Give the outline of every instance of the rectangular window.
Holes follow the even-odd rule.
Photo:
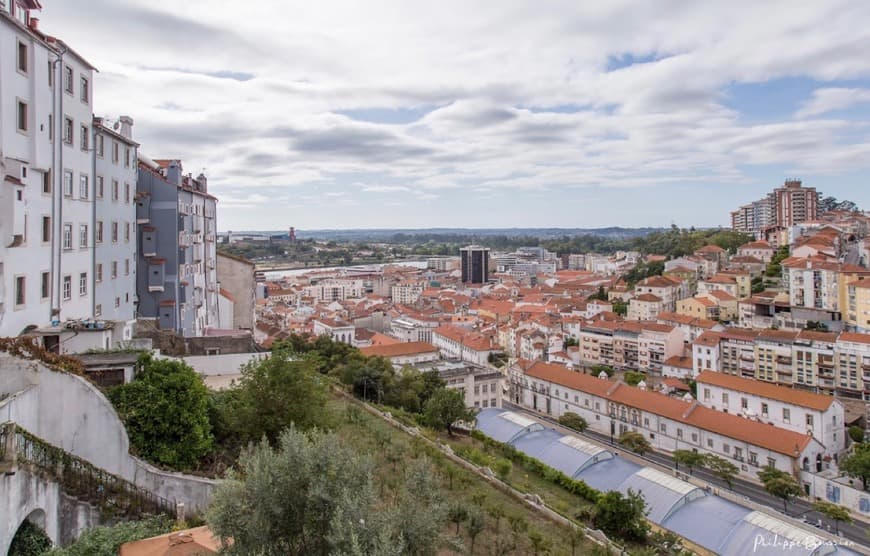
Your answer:
[[[17,45],[17,69],[21,72],[26,74],[28,70],[28,52],[27,45],[19,41]]]
[[[723,443],[723,452],[727,454],[731,453],[730,452],[730,446],[727,444]]]
[[[790,423],[790,409],[788,408],[783,408],[782,411],[782,419],[784,423]]]
[[[97,304],[95,307],[95,316],[99,317],[102,313],[102,306],[101,304]]]
[[[80,98],[82,102],[89,102],[89,83],[88,79],[84,76],[80,76]]]
[[[95,144],[96,152],[97,156],[102,158],[104,155],[104,139],[103,135],[98,134],[95,138]]]
[[[89,195],[89,177],[85,174],[80,174],[80,190],[79,199],[88,199]]]
[[[677,438],[682,439],[683,437],[683,430],[678,428],[677,431]]]
[[[51,218],[47,216],[42,216],[42,242],[46,243],[51,241]]]
[[[17,125],[18,131],[25,132],[28,130],[28,108],[27,104],[23,101],[19,100],[17,103]]]
[[[97,243],[102,243],[103,241],[103,222],[101,221],[97,221],[96,223],[95,236],[96,234],[95,241]]]
[[[53,63],[50,59],[47,64],[48,70],[48,84],[51,89],[54,85],[54,81],[55,77],[54,72],[54,67]]]
[[[710,399],[711,395],[710,389],[709,388],[705,388],[704,391],[704,397],[705,401]]]
[[[119,188],[118,181],[113,179],[112,182],[112,201],[118,201],[119,197]]]
[[[73,145],[73,133],[74,123],[72,118],[66,117],[65,116],[64,120],[63,141],[68,144]]]
[[[97,263],[95,267],[95,279],[97,283],[98,283],[102,282],[103,276],[103,267],[102,263]]]
[[[119,230],[118,223],[116,222],[112,222],[111,238],[113,243],[117,243],[118,242]]]
[[[722,393],[721,397],[722,401],[722,403],[726,405],[727,406],[729,402],[729,397],[728,393]]]
[[[104,195],[104,180],[103,176],[96,176],[96,198],[101,199]]]
[[[125,271],[125,275],[129,275],[130,273],[130,261],[129,259],[125,259],[125,263],[124,267]]]
[[[748,409],[748,399],[744,397],[742,397],[741,400],[741,408],[744,409]]]
[[[112,261],[111,264],[111,278],[113,279],[117,278],[118,274],[118,266],[117,261]]]
[[[119,308],[120,306],[120,297],[115,297],[115,301],[114,304],[115,308]]]
[[[807,413],[806,416],[806,424],[808,427],[812,427],[814,423],[813,416],[812,414]]]
[[[85,224],[80,224],[80,235],[79,248],[88,248],[88,226]]]
[[[25,292],[26,284],[26,278],[23,276],[15,276],[15,306],[23,306],[26,301],[26,290]]]
[[[129,168],[131,163],[131,150],[128,146],[125,149],[125,167]]]
[[[42,184],[42,192],[45,194],[50,194],[52,191],[52,175],[50,170],[43,173]]]
[[[50,272],[41,272],[41,298],[45,299],[49,298],[50,294]]]
[[[712,449],[714,444],[713,445],[713,440],[712,438],[708,438],[707,441],[707,447]]]
[[[89,127],[82,125],[80,129],[80,147],[82,151],[87,151],[89,146]]]
[[[761,412],[763,417],[767,417],[768,413],[768,404],[766,403],[762,403],[761,406]]]
[[[63,225],[63,249],[68,250],[72,249],[72,224],[68,223]]]
[[[129,204],[130,202],[130,195],[131,191],[129,183],[125,183],[124,186],[124,202]]]
[[[665,423],[661,423],[660,426],[660,432],[665,433],[667,432],[667,428]]]
[[[72,94],[73,92],[73,71],[71,67],[65,65],[64,70],[64,89],[67,93]]]
[[[87,295],[87,273],[80,273],[79,280],[79,291],[81,297]]]
[[[114,163],[118,163],[119,159],[119,146],[117,142],[113,140],[112,145],[112,162]]]
[[[63,277],[62,290],[63,300],[67,300],[71,299],[71,285],[72,283],[70,274]]]

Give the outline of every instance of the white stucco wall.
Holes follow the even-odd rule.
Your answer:
[[[96,466],[121,477],[159,496],[185,504],[186,511],[203,512],[208,505],[217,481],[161,470],[131,455],[128,436],[123,424],[109,401],[96,386],[79,376],[50,370],[41,364],[0,353],[0,392],[11,392],[28,383],[34,385],[0,402],[0,422],[11,421],[44,440],[92,463]]]

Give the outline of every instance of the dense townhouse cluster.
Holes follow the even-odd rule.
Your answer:
[[[125,115],[113,120],[94,116],[95,68],[69,44],[40,30],[36,11],[42,8],[36,0],[11,0],[0,4],[0,195],[0,336],[35,335],[50,349],[66,352],[113,348],[133,339],[135,319],[155,319],[160,327],[196,336],[217,325],[218,295],[215,268],[215,199],[207,195],[204,176],[194,179],[170,168],[149,167],[133,136],[133,120]],[[143,173],[162,174],[164,187],[159,191],[141,179]],[[164,316],[170,302],[176,303],[174,311]],[[189,307],[181,306],[189,298]]]

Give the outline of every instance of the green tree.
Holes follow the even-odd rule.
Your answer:
[[[738,475],[739,470],[736,465],[725,459],[713,454],[706,454],[705,459],[704,466],[708,468],[714,475],[725,481],[729,489],[733,489],[733,480]]]
[[[637,542],[643,542],[646,538],[649,531],[649,526],[645,519],[647,511],[646,504],[641,493],[630,489],[624,497],[619,491],[610,491],[600,496],[595,508],[593,522],[596,527],[608,535],[618,537],[628,541]]]
[[[41,556],[51,549],[52,542],[44,531],[39,527],[29,521],[25,520],[20,526],[13,537],[8,552],[8,556]]]
[[[533,529],[528,534],[529,541],[532,546],[532,551],[535,556],[549,552],[550,541],[543,536],[537,529]]]
[[[864,442],[865,432],[864,428],[856,425],[849,426],[848,433],[853,442],[858,443]]]
[[[139,360],[139,371],[134,381],[111,389],[108,395],[126,427],[130,441],[138,454],[149,461],[179,469],[190,469],[201,459],[213,450],[213,437],[209,420],[209,393],[198,374],[185,363],[173,360],[155,359],[148,355],[142,355]]]
[[[499,458],[494,462],[493,466],[493,470],[500,480],[507,481],[511,473],[512,469],[512,464],[508,459]]]
[[[449,521],[455,524],[456,528],[456,533],[458,536],[461,523],[465,522],[469,517],[469,511],[466,505],[461,502],[455,502],[449,505],[447,513],[447,517]]]
[[[803,490],[793,476],[783,471],[768,466],[757,473],[766,491],[774,497],[779,498],[783,501],[783,511],[787,514],[787,503],[797,497],[803,495]]]
[[[617,298],[612,301],[613,312],[620,316],[625,317],[628,311],[628,302]]]
[[[652,450],[650,444],[642,434],[634,431],[626,431],[620,435],[618,442],[627,449],[638,454],[642,455]]]
[[[413,556],[431,556],[435,554],[440,540],[442,525],[446,523],[447,505],[438,480],[429,463],[425,458],[414,460],[405,473],[404,487],[399,494],[395,510],[392,514],[396,536],[402,539],[403,545],[402,554]]]
[[[559,417],[558,422],[562,425],[568,428],[581,432],[585,431],[588,427],[588,423],[584,418],[573,412],[566,412]]]
[[[867,491],[868,481],[870,478],[870,444],[866,443],[863,443],[854,445],[853,452],[840,460],[839,469],[851,477],[861,478],[863,489]]]
[[[850,514],[847,508],[824,500],[817,500],[813,502],[813,509],[818,512],[824,515],[835,522],[835,532],[839,535],[839,522],[853,523],[853,519]]]
[[[65,548],[57,548],[49,552],[49,556],[117,556],[121,545],[131,542],[167,533],[172,531],[173,524],[172,520],[164,516],[151,516],[139,520],[121,522],[111,526],[100,526],[84,531],[74,543]]]
[[[637,386],[640,382],[645,380],[646,376],[644,373],[635,371],[626,371],[624,374],[624,382],[630,386]]]
[[[377,500],[373,483],[373,461],[357,454],[335,435],[316,432],[304,433],[292,427],[281,434],[274,448],[264,441],[242,453],[238,465],[216,489],[205,520],[220,539],[234,539],[229,553],[297,556],[337,554],[399,555],[404,547],[399,527]]]
[[[495,529],[496,535],[498,535],[500,526],[500,521],[505,517],[506,513],[503,505],[499,503],[493,503],[487,507],[487,511],[491,517],[495,520]]]
[[[694,468],[703,466],[706,461],[706,457],[702,454],[692,450],[675,450],[672,455],[675,463],[678,469],[680,464],[684,465],[689,469],[690,475],[693,475]]]
[[[469,513],[468,522],[466,526],[466,531],[470,539],[469,554],[474,554],[475,543],[478,536],[482,533],[485,528],[486,522],[484,512],[479,508],[473,508]]]
[[[453,435],[452,425],[460,420],[469,421],[475,417],[473,411],[466,408],[464,398],[460,391],[454,389],[442,388],[434,393],[424,406],[424,418],[427,424],[437,430],[446,430],[449,435]]]
[[[242,443],[255,442],[265,436],[272,443],[276,442],[283,430],[293,425],[302,430],[329,425],[330,414],[326,411],[328,391],[324,377],[317,372],[311,362],[304,360],[292,360],[289,353],[279,350],[267,359],[249,363],[242,368],[242,377],[235,392],[235,400],[226,408],[225,420],[230,423],[230,429]]]

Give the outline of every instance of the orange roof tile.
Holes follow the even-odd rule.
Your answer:
[[[392,357],[407,356],[420,354],[437,352],[438,348],[427,342],[414,342],[404,343],[400,342],[395,344],[379,345],[375,345],[368,347],[360,348],[360,352],[367,357],[375,356],[388,358]]]
[[[704,407],[696,402],[690,403],[655,392],[628,386],[623,383],[606,380],[572,371],[563,366],[539,362],[529,367],[526,375],[587,393],[679,422],[793,457],[804,450],[813,437]]]
[[[696,382],[728,389],[788,403],[795,405],[820,411],[826,411],[836,398],[829,396],[777,385],[757,380],[706,370],[697,375]]]

